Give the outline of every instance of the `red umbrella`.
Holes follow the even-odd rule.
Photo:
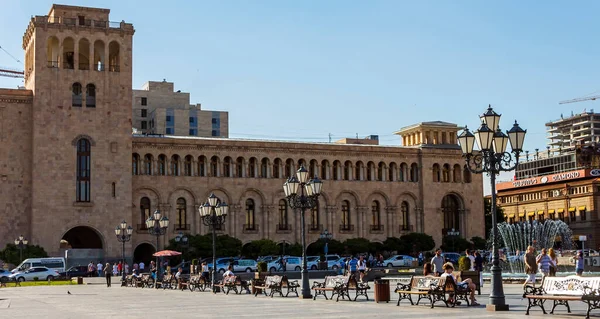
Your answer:
[[[153,254],[154,257],[168,257],[181,255],[183,253],[179,252],[170,250],[162,250],[164,251],[160,251]]]

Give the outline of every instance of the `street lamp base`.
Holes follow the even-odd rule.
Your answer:
[[[299,295],[299,299],[312,299],[313,297],[313,296],[309,294],[310,295],[305,296],[301,294]]]
[[[500,305],[491,304],[487,304],[486,306],[486,310],[489,311],[509,311],[509,306],[508,304]]]

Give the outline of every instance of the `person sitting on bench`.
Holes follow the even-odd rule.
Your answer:
[[[452,273],[454,270],[452,263],[448,262],[441,267],[445,271],[440,277],[451,277],[459,288],[465,289],[468,288],[470,289],[470,294],[471,306],[476,306],[480,305],[476,302],[475,295],[476,286],[470,278],[468,278],[460,282],[458,282]],[[449,302],[453,302],[452,300]]]

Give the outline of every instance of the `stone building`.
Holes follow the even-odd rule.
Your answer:
[[[307,213],[308,242],[315,241],[323,230],[328,229],[338,241],[361,236],[376,241],[414,231],[432,235],[438,245],[447,230],[454,228],[464,237],[484,236],[482,176],[468,174],[455,139],[457,125],[441,122],[426,122],[397,131],[404,141],[404,147],[334,143],[307,143],[176,136],[152,136],[132,134],[132,57],[133,26],[127,22],[109,23],[109,9],[53,5],[47,16],[33,16],[23,38],[26,66],[25,90],[0,89],[0,228],[0,245],[5,245],[21,234],[45,248],[51,256],[63,255],[66,248],[84,258],[115,258],[121,255],[121,244],[115,239],[114,228],[124,219],[137,230],[126,246],[126,255],[143,257],[155,250],[155,239],[144,230],[144,219],[157,208],[172,221],[159,249],[180,231],[193,234],[209,232],[201,223],[196,209],[213,192],[232,207],[226,223],[219,232],[237,237],[245,243],[262,238],[295,242],[300,240],[299,216],[285,205],[282,187],[286,177],[302,165],[324,180],[323,195],[316,210]],[[429,134],[432,138],[417,138]]]
[[[190,93],[174,91],[174,83],[165,80],[161,82],[149,81],[139,90],[133,90],[133,128],[142,133],[184,136],[215,137],[228,137],[228,112],[203,110],[200,104],[190,104]]]

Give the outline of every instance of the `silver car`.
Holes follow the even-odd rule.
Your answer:
[[[23,281],[32,281],[36,276],[40,280],[51,280],[59,277],[59,273],[54,270],[50,269],[46,267],[31,267],[29,269],[12,274],[9,276],[9,280],[14,281],[14,280],[22,282]]]

